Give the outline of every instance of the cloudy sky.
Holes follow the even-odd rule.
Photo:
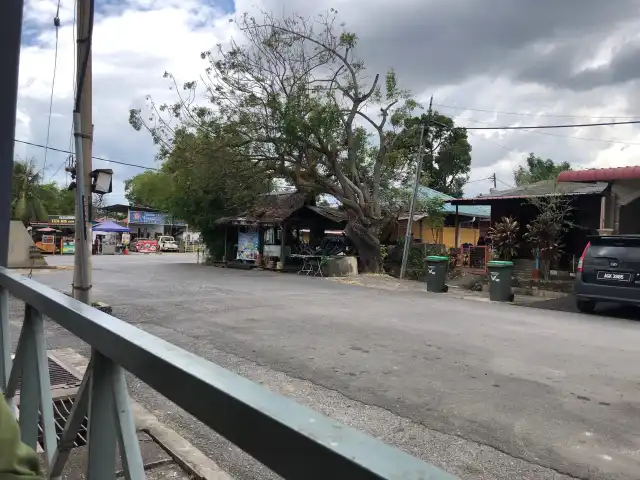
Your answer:
[[[410,88],[425,104],[432,93],[438,110],[454,117],[459,126],[538,125],[640,119],[640,0],[615,0],[615,7],[602,0],[361,0],[137,0],[98,0],[94,36],[94,155],[118,161],[153,167],[155,150],[149,137],[128,126],[128,109],[144,106],[146,94],[161,102],[172,98],[162,72],[171,71],[181,81],[196,79],[205,66],[198,54],[236,35],[230,17],[259,7],[273,12],[313,14],[335,7],[346,28],[359,34],[359,53],[373,74],[394,67],[403,86]],[[633,126],[604,127],[529,131],[470,131],[473,154],[471,180],[478,180],[496,173],[502,187],[513,183],[512,171],[532,152],[559,161],[569,161],[578,168],[640,165],[640,129]],[[58,2],[53,0],[26,0],[16,137],[21,140],[45,145],[54,60],[55,34],[53,20]],[[59,49],[49,146],[68,150],[70,139],[74,67],[74,0],[61,0],[60,11]],[[66,184],[63,163],[67,155],[49,151],[45,162],[44,150],[17,143],[16,154],[35,158],[40,168],[45,167],[45,177]],[[108,203],[124,202],[122,182],[141,169],[95,161],[94,166],[114,168],[116,182]],[[469,183],[465,192],[470,195],[487,192],[491,184],[486,179]]]

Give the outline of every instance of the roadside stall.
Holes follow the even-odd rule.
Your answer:
[[[131,232],[129,228],[120,225],[112,221],[108,220],[93,227],[93,231],[100,246],[100,253],[104,255],[113,255],[122,253],[124,247],[122,241],[122,234]]]
[[[43,253],[55,254],[59,252],[59,246],[56,240],[56,234],[60,231],[49,227],[44,228],[40,228],[35,230],[34,240],[36,247]]]

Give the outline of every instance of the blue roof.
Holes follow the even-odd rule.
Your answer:
[[[483,205],[460,205],[458,209],[459,214],[474,217],[491,217],[491,207]],[[446,201],[455,199],[455,197],[450,196],[428,187],[420,187],[418,191],[418,199],[425,200],[429,198],[440,198]],[[443,210],[449,213],[455,213],[457,208],[449,203],[444,203]]]

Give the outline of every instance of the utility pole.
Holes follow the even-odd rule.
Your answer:
[[[497,187],[497,180],[496,173],[495,173],[489,178],[493,180],[493,186],[495,190]]]
[[[416,171],[412,195],[410,203],[409,213],[405,238],[403,248],[403,252],[400,275],[401,280],[405,277],[409,253],[412,241],[412,230],[413,220],[416,198],[419,190],[424,151],[424,145],[423,145],[425,130],[429,135],[429,130],[432,118],[432,110],[433,96],[431,96],[428,113],[428,116],[426,125],[420,125],[421,129],[416,166]]]
[[[91,289],[92,285],[91,258],[92,236],[90,212],[91,212],[92,186],[91,178],[92,164],[92,137],[93,133],[92,116],[92,55],[91,48],[94,14],[94,5],[93,0],[78,0],[77,5],[77,61],[76,96],[73,116],[75,144],[76,204],[74,272],[73,285],[73,297],[87,304],[91,303]]]

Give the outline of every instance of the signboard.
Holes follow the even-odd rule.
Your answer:
[[[75,216],[52,215],[48,215],[48,224],[53,227],[57,226],[61,226],[66,227],[75,225]]]
[[[130,243],[130,233],[125,233],[127,232],[123,233],[122,232],[121,239],[122,244],[127,245]]]
[[[184,221],[172,218],[171,215],[161,212],[150,212],[129,210],[129,215],[128,222],[134,224],[157,225],[171,225],[182,226],[186,225]]]
[[[257,258],[259,251],[259,234],[256,230],[255,232],[238,232],[238,246],[237,259],[253,261]]]
[[[62,254],[75,254],[75,243],[73,242],[63,242],[62,247]]]
[[[141,253],[156,253],[158,250],[158,244],[157,240],[145,239],[138,239],[137,246],[137,251]]]

